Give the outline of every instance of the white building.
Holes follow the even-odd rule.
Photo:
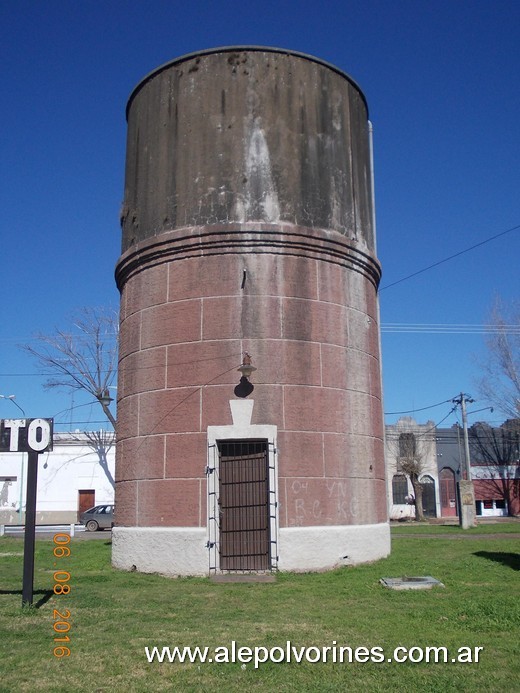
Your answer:
[[[77,523],[79,513],[95,505],[114,502],[115,437],[113,432],[101,432],[54,433],[53,450],[39,455],[36,519],[37,524]],[[24,524],[28,457],[27,453],[0,452],[0,524],[9,525]]]
[[[439,481],[435,436],[436,428],[434,422],[430,421],[420,425],[411,417],[401,417],[396,424],[386,426],[387,493],[389,516],[391,520],[415,519],[414,490],[410,480],[404,473],[401,466],[401,461],[410,451],[410,443],[412,443],[419,472],[419,481],[423,486],[423,507],[425,517],[441,517]]]

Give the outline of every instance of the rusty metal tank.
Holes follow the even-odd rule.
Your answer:
[[[316,58],[287,50],[259,47],[226,47],[184,56],[155,69],[132,91],[127,108],[128,132],[125,194],[122,209],[122,254],[115,273],[121,296],[121,342],[119,380],[116,506],[113,559],[119,567],[184,575],[223,570],[318,569],[379,558],[389,552],[385,481],[377,287],[381,274],[375,247],[370,135],[366,99],[357,84],[341,70]],[[223,511],[224,481],[234,484],[233,464],[244,473],[264,455],[265,488],[256,506],[266,505],[256,519],[244,505],[248,492],[237,496],[240,507],[233,518],[227,505]],[[250,378],[255,390],[244,400],[236,389],[238,367],[247,351],[257,369]],[[158,548],[152,558],[146,548],[152,540]],[[248,556],[266,550],[259,563]]]

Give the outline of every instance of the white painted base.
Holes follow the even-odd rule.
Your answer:
[[[325,526],[280,528],[278,545],[279,569],[285,571],[319,571],[346,565],[354,565],[378,560],[390,555],[390,527],[388,523],[368,525]]]
[[[114,527],[112,531],[112,563],[114,567],[124,570],[134,570],[145,573],[159,573],[168,575],[187,576],[207,575],[209,571],[209,558],[206,546],[207,538],[207,530],[203,528],[153,527]]]
[[[278,569],[284,571],[314,571],[325,570],[345,565],[353,565],[378,560],[390,554],[390,529],[388,523],[374,525],[280,528],[278,536]],[[136,570],[140,572],[182,576],[209,575],[209,558],[206,546],[207,532],[206,528],[115,527],[112,531],[112,563],[114,567],[125,570]]]

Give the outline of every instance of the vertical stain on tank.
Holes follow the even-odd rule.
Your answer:
[[[280,218],[280,210],[277,191],[274,183],[269,150],[264,131],[260,126],[259,119],[254,119],[246,143],[246,156],[245,167],[247,180],[245,184],[245,217],[250,220],[261,220],[271,222],[278,222]]]

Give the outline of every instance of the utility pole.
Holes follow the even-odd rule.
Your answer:
[[[459,523],[462,529],[467,529],[477,526],[476,515],[474,486],[471,476],[471,471],[469,441],[467,421],[466,403],[471,403],[475,401],[468,395],[461,393],[460,396],[454,399],[453,403],[461,407],[463,428],[464,448],[464,454],[463,477],[459,482],[460,515],[459,519]]]
[[[467,419],[466,402],[471,403],[475,401],[462,393],[458,399],[457,397],[457,402],[461,407],[463,428],[465,459],[465,463],[464,467],[466,480],[471,480],[471,469],[470,460],[469,441]]]

